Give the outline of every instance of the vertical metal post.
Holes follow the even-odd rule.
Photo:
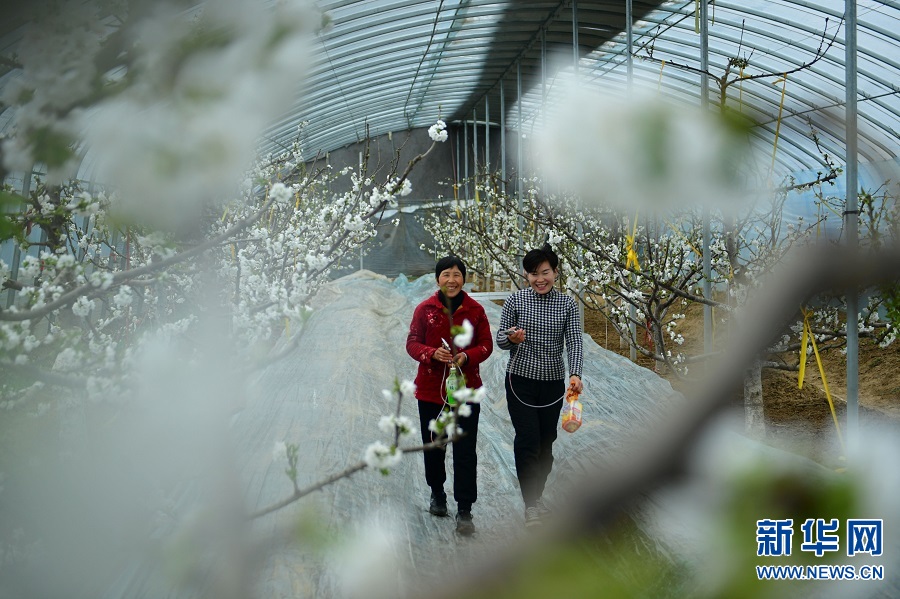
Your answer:
[[[546,71],[546,31],[543,27],[541,30],[541,106],[540,110],[541,118],[541,128],[545,131],[547,126],[546,107],[547,92]],[[542,196],[546,199],[547,191],[546,176],[541,176],[541,184]]]
[[[10,267],[10,279],[14,281],[18,281],[18,275],[21,262],[24,259],[18,242],[14,246]],[[30,194],[30,190],[34,173],[34,165],[25,175],[24,173],[21,191],[21,195],[27,198]],[[13,287],[6,290],[7,295],[6,300],[6,307],[9,308],[14,304],[17,292]],[[33,284],[30,280],[27,284]]]
[[[464,138],[463,143],[464,147],[463,149],[464,157],[463,161],[464,169],[464,180],[465,184],[464,189],[464,196],[467,201],[469,198],[469,171],[468,140],[468,124],[464,117],[463,122],[463,136]]]
[[[359,269],[361,272],[364,268],[364,256],[362,244],[359,249]],[[359,173],[362,174],[363,164],[363,152],[359,150],[358,157]]]
[[[461,179],[460,149],[459,137],[459,129],[456,129],[455,133],[456,147],[456,160],[455,179],[454,200],[459,196],[459,186]]]
[[[845,73],[846,119],[846,206],[844,217],[849,252],[856,252],[858,243],[858,184],[857,97],[857,13],[856,0],[845,0]],[[848,289],[847,294],[847,364],[846,368],[847,388],[847,440],[850,450],[856,450],[858,443],[858,331],[859,296],[857,289]]]
[[[478,163],[477,159],[478,139],[477,110],[473,108],[473,150],[473,179],[475,187],[477,188],[478,182]],[[475,193],[477,196],[477,189]]]
[[[517,198],[519,239],[518,241],[520,258],[524,256],[524,220],[521,215],[523,210],[523,192],[522,188],[523,180],[522,174],[523,164],[523,152],[522,133],[523,129],[522,110],[522,90],[521,67],[521,60],[516,62],[517,74],[517,131],[516,148],[517,152],[516,183]]]
[[[708,0],[700,0],[700,38],[701,64],[700,103],[704,119],[707,115],[709,99],[708,94],[708,76],[706,72],[708,68]],[[703,237],[702,242],[703,262],[702,266],[703,274],[703,294],[706,299],[712,299],[711,272],[711,237],[710,212],[708,207],[703,207]],[[712,308],[709,304],[704,304],[704,353],[709,354],[713,352],[712,321],[713,317]]]
[[[626,0],[625,6],[626,12],[626,52],[627,50],[626,61],[627,88],[630,95],[633,79],[633,57],[632,53],[633,41],[633,15],[632,0]]]
[[[490,125],[489,102],[489,98],[486,94],[485,99],[485,127],[484,131],[485,141],[485,171],[490,178]]]
[[[633,28],[632,0],[626,0],[625,10],[626,40],[626,86],[628,97],[631,94],[633,82],[633,62],[632,58]],[[636,310],[633,304],[629,304],[629,315],[630,319],[629,330],[632,342],[630,348],[630,358],[633,362],[637,360],[637,352],[636,347],[637,339]],[[632,228],[636,225],[632,222]]]
[[[546,55],[546,31],[542,27],[541,32],[541,121],[543,126],[546,127]]]
[[[576,83],[578,86],[579,62],[579,54],[578,19],[577,0],[573,0],[572,5],[572,27],[573,49],[573,67]],[[582,333],[584,332],[584,304],[582,300],[584,290],[579,281],[576,291],[578,298],[579,317]],[[576,225],[576,234],[580,241],[584,234],[582,223],[579,221]],[[579,257],[583,259],[583,251],[578,249]]]
[[[578,46],[579,43],[578,38],[578,21],[577,0],[572,0],[572,25],[573,43],[574,65],[574,71],[577,80],[578,70],[579,55]]]
[[[482,199],[489,201],[492,196],[493,186],[493,179],[490,169],[490,130],[489,95],[485,94],[485,123],[484,134],[485,140],[484,165],[484,183],[486,192]],[[485,258],[482,263],[483,272],[486,272],[485,281],[485,289],[488,290],[487,284],[489,279],[487,274],[491,271],[488,267],[490,262]],[[485,218],[485,234],[492,235],[492,227],[489,218]],[[478,208],[483,214],[490,209],[489,206],[483,205]]]
[[[506,181],[507,177],[506,163],[507,165],[506,146],[506,125],[505,108],[504,79],[501,77],[500,84],[500,132],[501,154],[501,162],[500,166],[501,176],[501,190],[505,195],[507,191]]]
[[[634,304],[629,303],[629,324],[630,346],[629,358],[635,363],[637,359],[637,351],[636,347],[637,343],[637,327],[636,323],[637,317],[637,313]],[[636,231],[636,223],[630,223],[629,229]],[[630,276],[632,283],[634,280],[634,275],[632,272]]]

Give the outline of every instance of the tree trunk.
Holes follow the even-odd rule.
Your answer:
[[[651,337],[654,342],[653,351],[661,356],[666,351],[662,329],[659,324],[662,319],[654,319],[652,323]],[[660,359],[655,361],[655,372],[659,374],[665,374],[667,371],[667,365],[664,359]]]
[[[745,416],[746,432],[751,436],[755,438],[764,438],[766,433],[765,426],[763,396],[761,373],[761,366],[759,360],[755,360],[753,365],[747,372],[744,383],[744,394]]]

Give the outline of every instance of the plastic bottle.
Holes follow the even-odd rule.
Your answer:
[[[451,405],[455,405],[456,401],[453,394],[462,386],[463,377],[457,366],[454,363],[450,368],[445,384],[447,404]]]
[[[562,418],[562,429],[570,433],[576,432],[582,423],[582,405],[579,399],[579,394],[569,388],[566,397],[566,404],[563,409]]]

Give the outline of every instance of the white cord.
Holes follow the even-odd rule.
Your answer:
[[[440,387],[445,389],[445,383],[447,379],[449,371],[449,364],[445,363],[444,362],[444,366],[441,384]],[[443,412],[444,408],[450,406],[446,400],[446,391],[442,396],[442,403],[441,410],[438,417],[439,419]],[[430,431],[430,436],[431,442],[435,441],[435,435],[434,431]],[[461,368],[460,373],[461,375]]]
[[[520,346],[524,344],[527,341],[524,341],[520,344],[514,344],[516,348],[516,355],[511,358],[508,368],[508,383],[513,395],[519,402],[528,407],[537,408],[537,409],[550,407],[563,400],[566,394],[564,390],[564,394],[550,404],[542,405],[540,406],[528,404],[519,398],[514,389],[512,383],[512,367],[514,362],[518,356],[520,350]]]

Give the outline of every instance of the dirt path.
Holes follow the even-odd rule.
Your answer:
[[[798,388],[798,373],[766,369],[763,374],[763,388],[767,443],[803,454],[828,465],[841,465],[841,451],[835,424],[815,359],[811,356],[807,363],[805,381],[802,389]],[[882,349],[866,339],[860,344],[859,363],[859,388],[860,422],[889,422],[900,427],[900,343]],[[822,354],[823,368],[834,405],[834,412],[843,435],[846,421],[846,357],[837,350]],[[620,342],[614,331],[600,314],[592,311],[585,311],[585,329],[600,346],[625,356],[629,355],[629,348]],[[693,306],[677,329],[686,339],[684,346],[689,353],[697,352],[702,342],[703,318],[701,306]],[[653,370],[653,362],[639,355],[636,363]],[[679,384],[672,375],[662,374],[677,388]],[[715,331],[717,340],[724,331]],[[797,361],[798,357],[788,356],[789,360]]]

